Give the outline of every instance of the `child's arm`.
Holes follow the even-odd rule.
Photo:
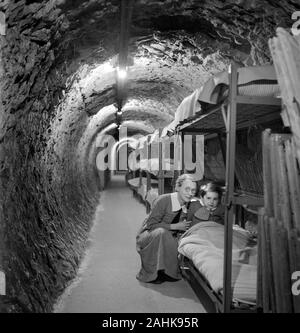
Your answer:
[[[224,225],[225,217],[225,206],[221,204],[217,207],[216,212],[216,222]]]
[[[192,219],[193,217],[195,212],[201,207],[202,207],[201,203],[197,200],[198,201],[194,201],[190,202],[189,209],[188,207],[187,218],[186,216],[187,221],[193,220]]]

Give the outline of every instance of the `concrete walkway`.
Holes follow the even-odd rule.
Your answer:
[[[54,308],[54,312],[73,313],[155,313],[175,312],[180,313],[198,313],[205,312],[204,308],[186,281],[166,282],[160,285],[141,283],[135,278],[140,266],[140,259],[135,248],[135,238],[137,231],[146,215],[144,205],[140,203],[133,197],[132,192],[125,184],[124,176],[114,176],[108,188],[101,194],[100,203],[96,213],[93,227],[90,234],[90,244],[75,280],[66,290]]]

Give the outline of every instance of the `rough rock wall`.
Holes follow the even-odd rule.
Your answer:
[[[138,0],[135,6],[134,19],[138,27],[152,27],[156,25],[158,30],[180,30],[180,28],[186,31],[192,32],[195,36],[199,36],[200,45],[203,44],[201,37],[205,34],[207,42],[204,49],[209,51],[219,49],[222,55],[233,57],[239,53],[240,60],[246,64],[262,64],[270,61],[271,57],[267,43],[268,39],[274,35],[275,27],[280,26],[287,28],[291,28],[291,14],[300,8],[299,0],[286,0],[282,1],[270,0],[232,0],[228,1],[212,0],[207,1],[189,0],[185,1],[177,0],[171,0],[167,1],[157,0],[150,2],[146,0]]]
[[[181,61],[185,64],[195,64],[209,66],[213,62],[218,61],[218,57],[230,57],[247,65],[270,63],[271,58],[267,42],[269,38],[274,36],[276,27],[292,28],[291,14],[295,11],[300,9],[300,4],[298,0],[207,0],[135,0],[132,17],[133,25],[131,31],[131,35],[138,45],[142,44],[144,54],[170,59],[172,63]],[[118,10],[119,0],[88,0],[82,1],[64,0],[61,6],[71,23],[69,31],[71,39],[78,56],[83,56],[87,48],[91,48],[90,58],[96,57],[107,50],[105,40],[118,37]],[[211,56],[217,51],[218,56]],[[99,48],[99,40],[102,41]]]
[[[54,1],[25,5],[25,1],[5,3],[1,10],[5,12],[7,23],[6,35],[1,37],[0,43],[2,64],[0,81],[2,96],[0,139],[0,229],[2,236],[2,270],[6,273],[7,285],[7,297],[1,297],[2,304],[0,311],[15,312],[49,312],[54,300],[64,289],[68,281],[74,276],[83,251],[84,243],[95,204],[95,188],[88,188],[85,179],[86,175],[69,164],[73,156],[65,145],[65,151],[58,154],[46,144],[51,138],[53,129],[52,124],[55,117],[55,107],[63,96],[62,90],[66,88],[66,75],[61,60],[63,48],[60,42],[67,24],[54,5]],[[63,152],[66,159],[61,158]]]

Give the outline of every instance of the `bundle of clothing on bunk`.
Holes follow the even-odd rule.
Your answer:
[[[221,104],[225,102],[228,97],[229,91],[229,80],[230,80],[228,71],[224,71],[216,74],[207,80],[201,87],[197,89],[190,95],[183,99],[176,111],[174,119],[163,131],[163,135],[173,135],[177,127],[187,122],[189,122],[197,118],[202,114],[206,113],[209,109],[217,104]],[[251,66],[239,68],[239,73],[237,85],[239,95],[248,96],[259,96],[264,97],[268,96],[273,97],[280,97],[280,90],[274,66],[272,65],[265,65],[263,66]]]
[[[219,223],[212,221],[204,221],[194,225],[180,237],[178,248],[178,252],[182,255],[190,259],[195,267],[205,278],[215,292],[222,292],[223,287],[224,243],[224,226]],[[256,300],[257,261],[257,243],[250,232],[234,224],[233,230],[232,271],[232,277],[233,299],[254,304]]]

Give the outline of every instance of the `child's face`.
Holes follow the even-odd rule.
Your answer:
[[[217,192],[207,192],[203,197],[203,202],[206,208],[210,209],[208,210],[214,209],[218,206],[219,202],[219,196]]]

